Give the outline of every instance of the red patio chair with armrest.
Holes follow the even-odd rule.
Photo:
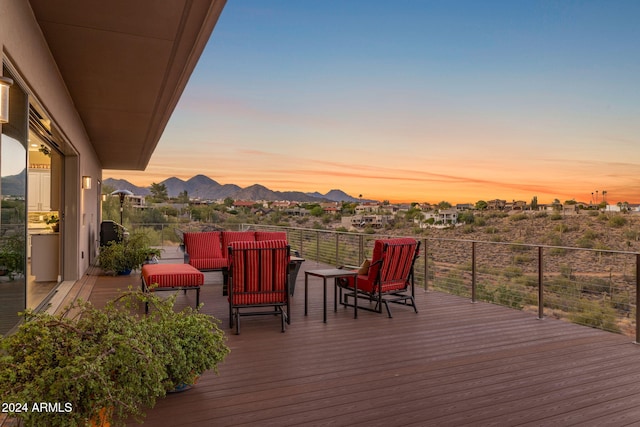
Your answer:
[[[389,317],[392,317],[388,303],[398,303],[412,306],[417,314],[414,293],[414,278],[413,269],[415,262],[419,255],[420,242],[410,238],[398,238],[394,239],[375,240],[371,262],[367,274],[360,274],[354,278],[338,279],[335,284],[340,288],[340,303],[345,306],[381,313],[383,303],[386,308]],[[373,309],[369,306],[357,305],[356,292],[358,297],[364,297],[366,300],[377,303]],[[349,304],[348,297],[354,297],[354,302]]]
[[[289,269],[290,249],[286,241],[282,240],[266,241],[239,241],[230,243],[228,250],[229,269],[228,274],[229,288],[228,292],[230,329],[236,324],[236,334],[240,334],[240,317],[254,315],[280,315],[282,332],[285,332],[285,323],[290,324],[289,314],[290,310],[288,273]]]

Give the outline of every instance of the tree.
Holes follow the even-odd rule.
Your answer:
[[[189,198],[187,190],[182,191],[184,192],[180,192],[177,199],[179,203],[189,203]]]
[[[224,202],[223,202],[226,207],[230,207],[233,206],[234,202],[234,199],[230,198],[232,197],[228,197],[224,199]]]
[[[445,201],[442,201],[438,203],[437,208],[441,210],[444,209],[448,209],[452,207],[452,206],[449,202]]]
[[[153,182],[149,188],[151,193],[151,197],[154,202],[162,202],[168,200],[168,191],[165,184],[160,184]]]
[[[538,208],[538,201],[537,196],[533,196],[532,200],[531,201],[531,209],[533,210],[537,210]]]
[[[317,205],[312,208],[309,210],[310,215],[318,217],[322,216],[324,212],[322,207],[318,205]]]
[[[476,209],[480,210],[484,210],[487,209],[488,205],[488,203],[487,202],[483,200],[478,200],[475,205]]]

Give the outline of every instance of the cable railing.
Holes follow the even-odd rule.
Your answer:
[[[551,317],[634,337],[636,342],[640,343],[638,303],[640,280],[640,253],[633,252],[515,243],[421,237],[412,236],[421,242],[421,255],[416,262],[414,273],[416,286],[425,290],[435,290],[469,298],[471,302],[484,301],[534,313],[539,318]],[[309,261],[338,266],[358,266],[371,255],[375,239],[397,237],[391,235],[342,232],[328,230],[248,224],[242,224],[237,228],[244,230],[286,231],[291,249]],[[182,232],[202,230],[195,224],[135,224],[131,230],[143,229],[149,237],[152,245],[179,253]]]
[[[416,238],[421,242],[421,255],[416,262],[414,274],[416,285],[425,290],[436,290],[469,298],[472,302],[485,301],[535,313],[538,318],[553,317],[604,330],[634,336],[636,342],[640,342],[638,327],[638,288],[640,284],[640,253],[632,252],[516,243],[434,238]],[[308,260],[333,265],[359,265],[370,256],[376,239],[398,237],[384,234],[367,234],[311,229],[243,224],[242,229],[286,230],[290,246]]]

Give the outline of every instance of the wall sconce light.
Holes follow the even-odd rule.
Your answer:
[[[13,80],[9,78],[0,76],[0,123],[8,123],[9,119],[9,87],[13,84]]]
[[[91,189],[92,185],[92,180],[90,176],[83,176],[82,179],[82,188],[85,189]]]

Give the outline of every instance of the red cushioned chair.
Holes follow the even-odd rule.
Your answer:
[[[414,296],[414,280],[413,269],[415,261],[419,255],[420,242],[410,238],[398,238],[396,239],[376,240],[374,246],[371,262],[367,274],[359,274],[356,278],[340,279],[335,282],[340,289],[340,304],[347,306],[356,307],[356,291],[358,299],[363,297],[370,302],[376,302],[375,307],[357,305],[357,309],[362,309],[381,313],[383,303],[386,308],[389,317],[392,317],[388,302],[412,306],[417,314]],[[349,297],[354,297],[354,303],[349,303]]]
[[[229,268],[228,272],[229,286],[229,317],[230,329],[236,324],[236,334],[240,334],[240,316],[261,315],[280,315],[282,332],[285,332],[285,323],[290,323],[289,314],[290,310],[288,273],[289,269],[290,249],[286,241],[282,240],[269,240],[265,241],[244,241],[231,242],[228,249]]]
[[[227,257],[222,253],[220,234],[219,230],[210,232],[185,232],[183,236],[185,254],[184,259],[186,263],[201,271],[217,271],[222,270],[227,267]]]

